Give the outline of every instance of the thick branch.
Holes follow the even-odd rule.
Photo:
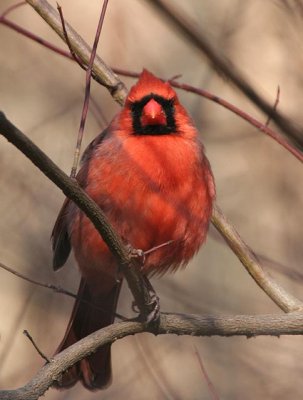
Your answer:
[[[273,336],[288,335],[303,335],[303,315],[298,313],[282,315],[272,315],[250,316],[245,315],[231,316],[217,316],[213,315],[201,316],[194,315],[172,314],[161,314],[160,323],[158,329],[148,330],[144,324],[137,322],[120,322],[97,331],[78,342],[54,357],[50,362],[40,369],[34,378],[24,386],[15,390],[6,390],[0,391],[0,396],[1,400],[36,400],[45,393],[52,383],[60,378],[61,373],[80,360],[95,351],[101,346],[113,342],[126,336],[148,331],[158,334],[170,334],[200,336],[243,336],[252,337],[260,335],[269,335]]]

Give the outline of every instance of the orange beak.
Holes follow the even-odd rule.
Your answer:
[[[166,116],[161,105],[156,101],[152,99],[148,101],[148,102],[143,108],[142,113],[141,122],[143,126],[150,125],[165,125],[166,123]]]

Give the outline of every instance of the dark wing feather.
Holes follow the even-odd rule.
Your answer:
[[[62,267],[65,263],[69,255],[71,250],[71,246],[68,231],[67,221],[66,216],[70,202],[69,198],[66,198],[60,211],[54,226],[51,237],[52,242],[53,256],[53,268],[55,271]]]

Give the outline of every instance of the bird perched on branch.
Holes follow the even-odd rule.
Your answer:
[[[107,216],[110,222],[126,243],[137,249],[147,250],[156,248],[146,256],[142,272],[147,275],[172,272],[188,263],[205,240],[210,220],[215,192],[214,181],[209,163],[204,153],[204,148],[198,137],[198,132],[169,82],[164,82],[144,69],[137,83],[131,88],[123,108],[104,131],[92,141],[84,153],[81,168],[76,176],[79,184],[100,207]],[[52,235],[54,255],[53,266],[56,271],[65,264],[72,247],[82,276],[78,295],[65,336],[57,351],[57,353],[89,334],[113,323],[121,284],[117,279],[117,262],[93,225],[71,200],[66,199],[55,224]],[[110,344],[75,365],[65,372],[57,386],[63,388],[70,387],[80,380],[87,389],[94,390],[107,386],[111,380]],[[159,246],[168,242],[167,246]]]

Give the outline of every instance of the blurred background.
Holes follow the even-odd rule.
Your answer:
[[[45,395],[45,400],[112,399],[212,399],[195,353],[196,349],[221,399],[302,399],[303,337],[211,338],[178,337],[170,335],[155,337],[149,334],[141,334],[118,341],[112,346],[113,364],[113,384],[105,391],[91,394],[80,385],[62,393],[51,389]],[[295,295],[302,298],[303,226],[302,222],[303,174],[302,164],[279,145],[227,110],[196,95],[180,91],[179,95],[198,127],[214,172],[217,188],[217,202],[250,246],[259,254],[267,258],[265,265],[282,285]],[[244,73],[248,80],[266,99],[274,104],[279,84],[281,91],[278,109],[302,126],[303,2],[296,0],[214,0],[169,1],[206,32],[216,49],[229,57]],[[0,109],[65,171],[70,172],[84,95],[85,73],[76,65],[0,24]],[[145,67],[162,78],[169,78],[182,73],[180,81],[206,89],[238,106],[264,123],[268,119],[214,70],[199,52],[143,0],[116,0],[109,3],[97,53],[111,66],[139,72]],[[79,275],[72,257],[64,268],[55,274],[52,270],[50,236],[53,225],[64,198],[63,194],[16,149],[0,136],[0,261],[32,278],[58,285],[73,291],[77,291]],[[0,389],[15,388],[26,383],[42,365],[43,361],[22,332],[27,329],[45,354],[51,356],[62,338],[68,322],[73,303],[71,298],[30,284],[0,269]],[[207,242],[186,270],[153,281],[161,300],[162,310],[189,313],[243,314],[282,313],[257,286],[212,227]],[[64,16],[88,43],[92,45],[102,1],[60,0]],[[87,122],[85,145],[104,128],[102,113],[108,122],[119,109],[106,90],[94,82],[92,86],[93,103]],[[27,4],[9,15],[12,20],[64,49],[64,44]],[[131,299],[128,289],[124,287],[117,311],[125,315],[129,312]],[[0,13],[13,4],[13,0],[1,0]],[[132,78],[122,78],[129,88],[135,82]]]

